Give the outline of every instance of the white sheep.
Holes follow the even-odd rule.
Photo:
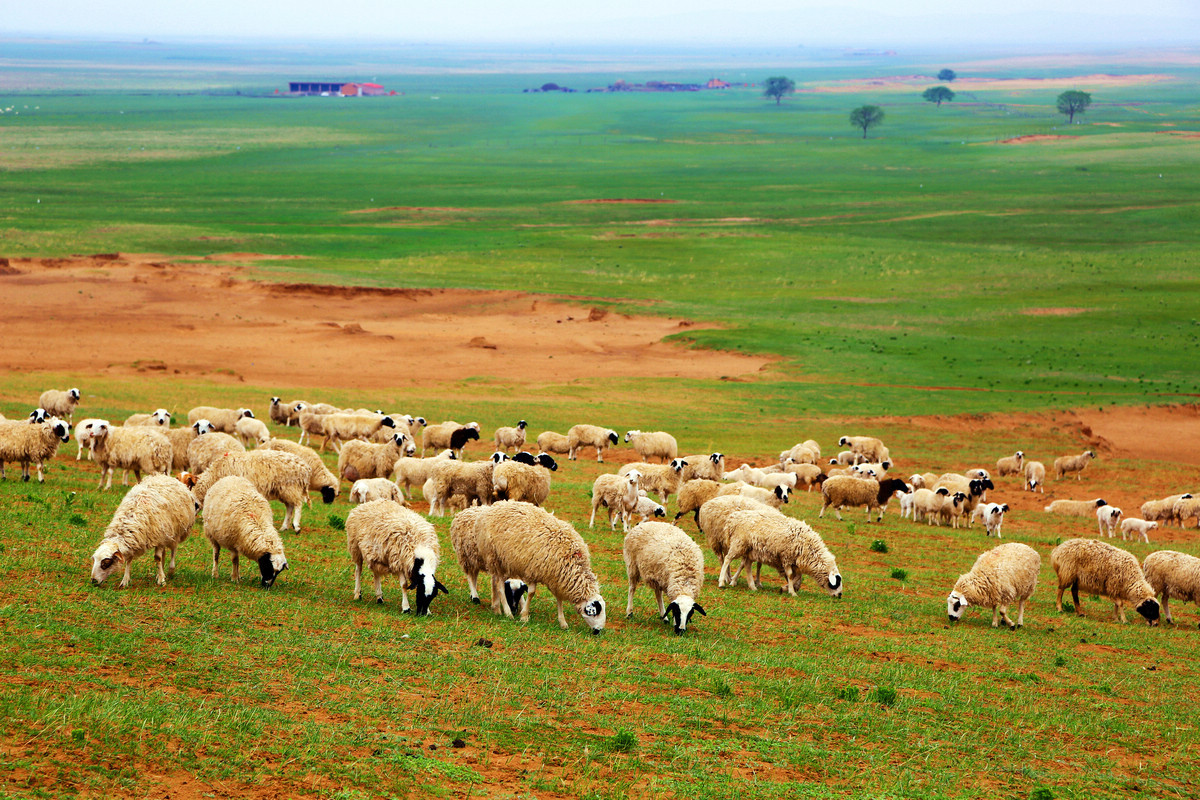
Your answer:
[[[638,430],[628,430],[624,437],[624,441],[630,444],[643,460],[648,462],[655,458],[661,458],[664,464],[676,459],[678,455],[678,447],[675,437],[663,431],[645,432]]]
[[[697,515],[697,523],[699,530],[705,534],[707,544],[719,562],[723,562],[729,548],[729,531],[728,522],[734,512],[752,509],[764,510],[772,508],[757,500],[737,494],[718,496],[703,503]],[[731,576],[736,579],[738,572]]]
[[[421,487],[429,480],[432,468],[440,462],[448,460],[456,460],[454,453],[447,449],[436,455],[425,458],[406,457],[398,458],[393,465],[393,472],[396,483],[402,493],[410,492],[415,488]]]
[[[759,482],[765,482],[769,474],[766,470],[752,467],[748,464],[742,463],[734,470],[728,471],[722,474],[722,480],[727,481],[734,481],[739,480],[752,485],[763,485]]]
[[[909,483],[916,489],[926,488],[927,489],[934,489],[938,479],[937,475],[933,473],[915,473],[909,477]]]
[[[539,453],[570,454],[571,450],[569,439],[567,436],[553,431],[545,431],[538,435],[536,442]]]
[[[1072,516],[1081,516],[1085,517],[1094,515],[1097,509],[1107,505],[1106,501],[1101,498],[1097,498],[1093,500],[1072,500],[1064,499],[1056,500],[1044,508],[1044,512]]]
[[[832,465],[852,466],[861,463],[865,463],[869,461],[867,457],[859,453],[850,450],[846,450],[838,453],[836,457],[830,459],[828,463]]]
[[[404,432],[395,432],[388,443],[380,444],[356,440],[348,441],[341,447],[338,459],[337,473],[341,478],[350,482],[365,478],[388,478],[393,474],[396,461],[403,456],[412,456],[416,450],[415,445]]]
[[[144,427],[127,428],[110,426],[107,421],[102,420],[94,426],[91,436],[94,459],[100,467],[100,480],[97,488],[106,490],[111,487],[114,468],[134,471],[135,480],[140,481],[142,474],[167,474],[171,469],[173,457],[172,445],[165,435],[156,429]]]
[[[47,415],[64,419],[69,423],[73,422],[73,411],[80,401],[80,392],[78,388],[72,388],[68,390],[47,390],[41,394],[38,404],[39,408],[44,409]]]
[[[456,456],[461,456],[461,452],[467,442],[479,440],[480,427],[478,422],[471,422],[465,425],[461,425],[454,421],[446,421],[439,424],[427,426],[422,433],[422,457],[426,449],[440,450],[449,449],[455,452]]]
[[[310,442],[317,436],[323,437],[320,451],[324,452],[330,438],[326,426],[326,420],[330,413],[320,413],[310,407],[302,408],[297,418],[301,433],[298,439],[298,444],[304,444],[306,440]]]
[[[1148,501],[1141,506],[1140,511],[1142,518],[1151,521],[1157,521],[1166,524],[1175,521],[1174,510],[1179,501],[1192,498],[1192,493],[1183,493],[1170,496],[1157,500]]]
[[[198,437],[211,432],[211,427],[207,420],[200,420],[195,423],[177,428],[173,428],[161,431],[172,445],[172,471],[182,471],[189,469],[188,449],[191,442]]]
[[[262,448],[281,451],[297,456],[310,466],[311,470],[309,490],[321,492],[322,496],[330,498],[329,502],[340,494],[340,481],[326,465],[319,454],[309,447],[284,439],[272,438]]]
[[[305,400],[295,400],[283,404],[280,397],[272,397],[269,409],[269,418],[275,422],[289,427],[293,424],[297,423],[300,411],[300,406],[308,406]]]
[[[1094,451],[1088,450],[1078,455],[1072,456],[1063,456],[1055,459],[1054,463],[1054,467],[1056,478],[1062,480],[1067,474],[1076,473],[1077,480],[1081,480],[1081,473],[1091,460],[1097,457]]]
[[[1172,505],[1171,516],[1178,523],[1181,528],[1185,527],[1188,520],[1193,518],[1197,518],[1197,527],[1200,528],[1200,498],[1192,497],[1185,497],[1178,500]]]
[[[981,554],[977,559],[969,572],[959,577],[947,599],[947,611],[950,622],[957,622],[968,605],[993,608],[992,628],[998,627],[1000,621],[1013,630],[1023,626],[1023,614],[1027,603],[1034,593],[1041,562],[1039,554],[1028,545],[1013,542],[1000,545]],[[1018,603],[1018,615],[1015,623],[1007,615],[1009,604]]]
[[[203,533],[211,544],[213,553],[212,577],[218,577],[220,552],[223,547],[231,552],[232,580],[236,584],[240,578],[239,556],[245,556],[259,564],[262,588],[270,588],[280,573],[288,568],[282,539],[274,527],[270,504],[248,479],[238,476],[227,476],[216,482],[206,495],[203,506]]]
[[[1182,602],[1200,603],[1200,559],[1177,551],[1163,550],[1148,555],[1143,562],[1143,571],[1146,579],[1156,593],[1162,597],[1161,605],[1163,617],[1169,622],[1174,623],[1169,607],[1169,601],[1173,597]]]
[[[656,495],[664,504],[668,503],[671,495],[678,492],[683,482],[682,474],[687,465],[684,460],[676,458],[669,463],[660,465],[643,462],[634,462],[620,466],[617,475],[624,475],[636,470],[640,475],[639,488]]]
[[[752,499],[775,508],[790,501],[790,489],[786,486],[780,485],[770,489],[750,485],[743,482],[738,482],[737,487],[736,494]],[[729,487],[723,487],[720,494],[730,491]]]
[[[197,475],[202,474],[213,461],[227,453],[234,452],[245,452],[246,448],[234,437],[226,433],[215,431],[211,431],[203,435],[192,438],[187,447],[187,468],[190,473]]]
[[[656,502],[647,496],[645,490],[639,490],[639,498],[633,513],[634,516],[639,517],[638,523],[652,520],[654,518],[666,518],[666,508],[661,504]]]
[[[956,491],[947,498],[943,503],[940,510],[940,518],[939,525],[943,522],[951,523],[954,529],[958,529],[960,520],[967,512],[965,504],[967,496],[964,492]],[[968,523],[970,518],[968,515]]]
[[[611,529],[615,529],[614,512],[620,516],[625,532],[629,527],[629,517],[636,511],[639,495],[641,475],[636,469],[624,475],[601,474],[593,483],[592,494],[591,517],[589,521],[589,528],[593,528],[596,510],[603,505],[607,511]]]
[[[267,499],[280,501],[286,509],[281,527],[285,530],[290,527],[296,532],[300,532],[301,507],[307,503],[312,467],[301,458],[286,452],[268,449],[254,451],[226,453],[212,463],[198,479],[190,476],[194,483],[192,490],[197,500],[203,503],[207,490],[218,480],[228,475],[239,475],[250,480]],[[334,492],[330,490],[321,492],[323,499],[327,504],[333,502]]]
[[[172,416],[168,410],[160,408],[152,413],[136,413],[130,416],[124,421],[123,426],[128,427],[140,426],[155,427],[164,430],[170,429]]]
[[[451,505],[458,503],[465,508],[473,504],[488,505],[494,501],[493,475],[498,461],[490,459],[485,461],[465,462],[454,460],[446,460],[434,466],[430,473],[430,477],[423,486],[423,494],[429,502],[431,515],[443,516]]]
[[[188,536],[195,519],[197,505],[184,485],[174,478],[163,475],[150,475],[129,490],[122,500],[106,530],[102,541],[94,553],[91,578],[93,585],[99,585],[118,568],[123,568],[124,574],[119,589],[129,586],[131,564],[134,559],[149,550],[153,550],[157,569],[156,585],[165,586],[168,576],[174,574],[176,549]],[[163,572],[166,551],[170,551],[169,571]]]
[[[1123,540],[1128,540],[1131,536],[1134,542],[1140,540],[1148,544],[1149,542],[1149,531],[1158,528],[1158,521],[1148,521],[1137,518],[1126,518],[1121,519],[1120,528]]]
[[[684,634],[693,612],[706,616],[706,612],[697,601],[704,579],[704,560],[700,547],[685,533],[675,526],[664,522],[643,522],[634,527],[624,538],[623,553],[629,587],[626,617],[632,618],[635,591],[639,583],[645,583],[652,591],[656,600],[658,618],[665,622],[671,622],[677,635]],[[669,605],[664,604],[663,593],[670,601]]]
[[[45,422],[31,423],[21,420],[0,422],[0,479],[6,478],[5,462],[20,463],[22,468],[22,480],[28,482],[30,478],[30,466],[35,465],[38,482],[44,482],[43,465],[56,454],[60,443],[69,441],[70,430],[67,423],[55,417],[48,417]]]
[[[681,476],[684,482],[696,479],[706,479],[716,481],[721,480],[725,467],[725,455],[718,452],[707,454],[700,454],[680,457],[687,465]]]
[[[335,452],[340,452],[343,443],[357,440],[366,443],[382,428],[395,429],[397,424],[392,417],[373,412],[357,413],[334,413],[326,416],[323,422],[327,442],[331,443]],[[407,433],[402,434],[407,440]]]
[[[679,490],[677,502],[677,512],[674,518],[677,522],[685,513],[693,513],[697,525],[699,520],[699,511],[704,503],[717,496],[722,485],[716,481],[707,479],[693,479],[683,483]]]
[[[800,464],[820,464],[821,450],[819,444],[813,440],[806,440],[780,453],[780,466],[784,465],[789,461]]]
[[[383,603],[382,576],[389,573],[401,577],[402,613],[410,613],[406,588],[415,588],[416,615],[428,616],[431,602],[439,593],[448,594],[448,589],[435,577],[440,555],[440,545],[433,525],[416,513],[390,500],[376,500],[357,506],[348,515],[346,521],[347,548],[355,570],[354,600],[360,600],[362,573],[364,562],[373,574],[376,602]]]
[[[1109,505],[1097,507],[1095,512],[1098,523],[1099,531],[1099,535],[1103,536],[1107,532],[1108,538],[1113,538],[1122,516],[1123,512],[1121,508]]]
[[[547,499],[551,486],[551,472],[557,470],[557,463],[548,455],[540,453],[535,465],[514,461],[506,461],[495,466],[493,473],[493,487],[495,496],[499,499],[518,500],[541,506]]]
[[[864,456],[867,462],[882,462],[890,458],[889,450],[878,438],[866,436],[841,436],[838,443],[842,447],[846,447],[851,451]]]
[[[815,485],[818,489],[827,477],[821,465],[811,464],[790,463],[783,466],[783,471],[797,475],[796,489],[803,485],[809,493]]]
[[[105,421],[98,418],[85,418],[75,425],[75,437],[78,447],[76,461],[81,460],[83,451],[86,448],[88,452],[88,459],[93,460],[92,443],[92,432],[96,424]]]
[[[950,497],[951,493],[947,488],[941,487],[935,490],[927,488],[914,489],[912,501],[913,513],[912,518],[914,522],[924,519],[931,526],[936,522],[940,523],[942,506]]]
[[[1003,457],[997,460],[996,465],[996,476],[1019,475],[1023,474],[1024,464],[1024,455],[1023,451],[1018,450],[1013,456]]]
[[[387,478],[367,478],[355,481],[348,496],[351,503],[358,504],[382,499],[396,502],[401,505],[405,505],[405,499],[396,484]]]
[[[211,426],[212,430],[229,434],[235,434],[237,420],[246,417],[254,418],[253,411],[247,408],[234,409],[201,406],[190,409],[188,416],[188,424],[193,424],[202,419],[207,419]]]
[[[506,426],[497,428],[494,433],[494,440],[495,450],[501,450],[507,452],[510,448],[518,452],[525,446],[527,421],[522,418],[515,427]]]
[[[834,557],[817,533],[804,522],[790,518],[775,510],[748,509],[731,513],[727,521],[728,549],[722,562],[718,586],[734,585],[729,573],[730,564],[736,559],[756,563],[759,574],[763,564],[776,568],[785,579],[785,587],[789,595],[794,596],[804,574],[809,575],[833,597],[842,597],[844,585]],[[747,568],[747,582],[750,590],[757,590],[761,584],[761,574],[755,578]]]
[[[1044,492],[1046,470],[1044,464],[1039,461],[1028,461],[1024,467],[1024,489],[1031,492],[1035,491]]]
[[[994,535],[998,538],[1002,538],[1002,528],[1004,516],[1010,509],[1008,504],[990,503],[985,503],[977,506],[972,513],[972,520],[978,517],[983,522],[988,536]]]
[[[270,433],[265,423],[255,418],[243,417],[236,422],[235,427],[236,436],[247,449],[252,443],[262,447],[271,437]]]
[[[595,447],[597,455],[597,462],[603,462],[603,450],[610,445],[617,445],[619,440],[614,430],[586,424],[578,424],[571,427],[568,432],[568,460],[575,460],[580,450],[585,447]]]
[[[1114,602],[1114,617],[1122,623],[1126,623],[1124,605],[1134,606],[1152,627],[1158,624],[1160,609],[1155,597],[1155,590],[1147,581],[1135,556],[1130,553],[1098,540],[1072,538],[1051,550],[1051,565],[1057,576],[1056,608],[1061,614],[1063,593],[1069,586],[1077,616],[1084,616],[1079,599],[1079,591],[1107,597]]]

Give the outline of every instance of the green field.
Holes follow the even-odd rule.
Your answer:
[[[809,435],[830,452],[843,432],[880,434],[909,469],[965,469],[1032,446],[1044,460],[1081,449],[1076,432],[1029,420],[976,437],[903,424],[905,416],[1193,402],[1200,390],[1193,354],[1200,331],[1200,71],[1185,60],[1081,59],[1078,68],[926,61],[724,63],[730,81],[790,74],[802,91],[776,106],[753,89],[677,94],[521,94],[548,80],[584,88],[621,78],[706,80],[715,68],[613,57],[614,69],[513,73],[511,54],[482,54],[462,73],[412,55],[370,50],[360,63],[230,49],[155,55],[88,45],[73,64],[51,46],[25,43],[6,51],[0,99],[0,257],[148,251],[178,258],[231,251],[305,256],[254,268],[246,277],[383,286],[502,288],[571,296],[627,311],[718,321],[725,327],[680,335],[697,346],[778,355],[778,368],[754,382],[671,381],[651,376],[563,385],[499,376],[395,392],[368,400],[495,426],[526,416],[534,433],[587,419],[676,433],[685,452],[713,449],[762,462]],[[152,586],[152,558],[135,561],[132,589],[87,586],[90,556],[122,492],[96,493],[93,466],[76,466],[74,442],[63,447],[43,484],[0,484],[0,794],[24,797],[197,796],[458,797],[1195,797],[1197,782],[1195,606],[1176,606],[1177,627],[1116,626],[1103,600],[1085,600],[1087,619],[1055,615],[1049,547],[1092,524],[1015,510],[1004,532],[1043,554],[1040,586],[1022,632],[993,631],[981,610],[949,629],[943,597],[989,542],[979,533],[916,526],[895,516],[867,526],[859,513],[817,523],[847,580],[846,597],[834,602],[806,581],[799,597],[717,588],[711,552],[703,602],[711,613],[680,639],[650,618],[647,589],[627,622],[620,532],[585,528],[594,461],[563,463],[549,505],[585,535],[610,608],[605,637],[559,631],[544,593],[524,628],[470,605],[441,520],[444,597],[429,620],[400,616],[397,585],[385,583],[386,606],[353,603],[343,532],[347,501],[307,510],[305,533],[285,538],[291,568],[270,592],[209,577],[209,551],[198,526],[167,589]],[[59,373],[49,352],[45,372],[2,377],[0,413],[22,416],[43,387],[88,383],[88,414],[116,418],[147,407],[251,404],[262,417],[270,394],[314,395],[345,405],[368,403],[352,390],[99,379]],[[1059,88],[966,90],[940,110],[903,90],[815,91],[834,82],[935,72],[949,63],[966,79],[1160,74],[1161,81],[1090,87],[1096,103],[1074,127],[1052,111]],[[1195,485],[1194,466],[1115,459],[1096,463],[1079,486],[1053,485],[1048,496],[1160,496]],[[273,97],[286,80],[335,70],[405,91],[403,96],[347,100]],[[862,103],[883,105],[888,119],[864,141],[846,119]],[[819,499],[802,493],[787,513],[814,521]],[[1195,540],[1172,533],[1171,547],[1200,555]],[[645,199],[671,202],[580,205],[586,199]],[[1012,145],[999,141],[1032,134],[1070,137]],[[998,497],[1020,497],[1016,479],[1004,480]],[[1161,545],[1129,545],[1140,559]]]

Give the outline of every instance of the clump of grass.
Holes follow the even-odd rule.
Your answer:
[[[880,686],[875,688],[871,694],[871,699],[885,706],[894,706],[897,698],[897,693],[895,688]]]
[[[713,682],[713,693],[719,697],[729,697],[733,695],[733,690],[729,683],[722,678],[718,677]]]
[[[853,522],[848,522],[846,530],[847,530],[847,534],[853,536],[856,532],[856,524]]]
[[[1030,800],[1054,800],[1055,796],[1049,788],[1043,787],[1036,787],[1030,794]]]
[[[1056,667],[1061,667],[1066,665],[1067,660],[1063,655],[1059,655],[1055,657],[1054,663]]]
[[[891,578],[904,582],[908,576],[908,572],[901,568],[894,568],[890,574]]]
[[[87,521],[85,517],[77,513],[70,515],[68,520],[70,524],[79,527],[83,527],[87,525]]]
[[[886,543],[882,540],[874,540],[870,546],[870,551],[878,553],[886,553],[890,551]]]
[[[637,748],[638,742],[636,735],[630,731],[622,729],[617,732],[607,743],[607,747],[610,751],[626,753],[631,752]]]
[[[838,690],[835,696],[837,699],[849,702],[856,702],[859,700],[860,692],[858,687],[850,686]]]
[[[345,529],[345,519],[341,516],[337,514],[330,514],[328,520],[330,528],[341,531]]]

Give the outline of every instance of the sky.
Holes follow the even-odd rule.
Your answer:
[[[1074,47],[1082,44],[1152,46],[1200,42],[1200,0],[843,0],[757,0],[746,4],[697,0],[507,0],[337,0],[199,0],[191,2],[168,0],[40,0],[36,2],[7,2],[0,20],[0,37],[54,35],[129,38],[194,38],[363,39],[419,42],[593,44],[722,44],[784,46],[950,46],[982,43]]]

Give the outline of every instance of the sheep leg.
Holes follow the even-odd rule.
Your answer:
[[[43,462],[39,461],[36,464],[36,469],[37,479],[39,483],[44,482],[43,469]]]
[[[1114,603],[1114,618],[1122,624],[1127,624],[1127,620],[1125,616],[1123,605],[1120,601]]]
[[[1169,593],[1165,587],[1164,588],[1161,606],[1163,618],[1168,622],[1174,624],[1169,607]]]
[[[1079,599],[1078,590],[1078,579],[1071,586],[1072,599],[1078,616],[1084,616]]]
[[[1016,625],[1017,628],[1023,627],[1023,615],[1025,607],[1027,600],[1023,599],[1018,601],[1018,617]]]
[[[212,542],[213,557],[212,558],[212,569],[211,576],[216,579],[220,573],[218,568],[219,562],[220,546],[217,542]]]
[[[131,577],[131,560],[126,560],[124,572],[122,580],[118,586],[118,588],[125,588],[129,585]]]
[[[161,587],[166,585],[166,576],[164,570],[164,563],[165,547],[160,546],[155,548],[154,552],[154,556],[156,567],[156,584]]]
[[[726,552],[719,574],[718,587],[733,586],[736,579],[731,580],[729,577],[729,569],[732,559],[732,553]]]
[[[293,524],[293,528],[296,533],[300,533],[301,515],[301,509],[300,505],[295,505],[293,508],[292,518]]]
[[[662,590],[660,589],[655,589],[654,592],[660,620],[667,621],[667,617],[665,605],[663,601]]]
[[[170,553],[170,560],[167,573],[168,578],[173,577],[176,569],[176,555],[177,545],[173,545],[169,547]]]
[[[471,601],[474,604],[480,604],[480,600],[477,588],[477,577],[478,573],[466,572],[465,575],[469,588]]]
[[[637,584],[636,580],[631,576],[629,579],[628,596],[626,614],[626,618],[632,618],[634,605],[634,595]]]
[[[291,510],[292,510],[290,506],[285,505],[285,511],[283,519],[281,526],[281,530],[286,530],[290,527],[291,523]]]
[[[232,566],[231,570],[232,574],[232,582],[238,583],[240,579],[240,571],[239,554],[237,550],[231,548],[231,562]]]
[[[786,588],[789,595],[795,598],[796,594],[795,589],[793,584],[794,572],[791,564],[784,564],[784,575],[786,579]],[[759,566],[761,567],[761,562]]]
[[[1010,630],[1015,630],[1016,626],[1007,615],[1008,605],[1006,604],[998,607],[1000,618],[1003,622]]]
[[[591,516],[589,522],[589,528],[592,528],[594,525],[594,521],[597,508],[599,504],[594,500],[592,505]]]
[[[1057,589],[1056,604],[1056,608],[1057,612],[1062,613],[1063,611],[1062,599],[1066,587],[1060,584]]]
[[[403,582],[401,582],[402,602],[401,609],[404,614],[410,613],[410,607],[407,595],[407,590]]]
[[[362,563],[361,559],[356,559],[354,572],[355,582],[353,599],[357,601],[361,599],[361,589]]]
[[[384,601],[381,583],[382,581],[382,577],[380,573],[373,570],[374,584],[376,600],[377,604],[382,604]]]
[[[558,623],[562,629],[568,629],[568,624],[564,613],[563,604],[561,600],[556,599]]]

